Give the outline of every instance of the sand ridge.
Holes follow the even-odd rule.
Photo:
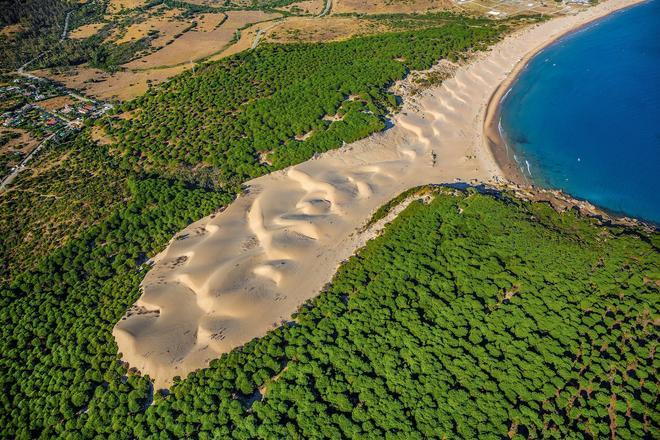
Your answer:
[[[193,223],[176,235],[165,250],[154,258],[154,266],[143,279],[143,294],[113,330],[123,360],[154,379],[157,388],[170,386],[173,378],[207,366],[212,359],[259,336],[288,319],[303,302],[315,296],[332,277],[338,266],[376,233],[378,228],[362,233],[358,232],[377,208],[407,189],[423,184],[462,181],[498,182],[503,176],[483,138],[484,114],[490,98],[519,62],[541,45],[589,20],[630,4],[636,0],[610,0],[574,16],[561,17],[517,32],[457,70],[454,76],[441,84],[414,96],[405,96],[401,112],[394,117],[392,128],[300,164],[247,182],[248,190],[224,210]]]

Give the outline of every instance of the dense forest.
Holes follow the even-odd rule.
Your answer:
[[[292,322],[226,355],[173,386],[169,395],[151,389],[149,380],[128,372],[116,360],[116,347],[109,331],[136,296],[145,251],[162,245],[172,230],[227,201],[208,191],[187,188],[175,183],[150,179],[130,183],[136,197],[125,209],[42,262],[38,269],[19,275],[2,293],[2,407],[0,424],[3,437],[142,438],[505,438],[659,438],[656,348],[660,261],[658,235],[616,227],[602,227],[571,212],[558,214],[546,204],[525,202],[509,197],[439,189],[430,205],[414,202],[375,240],[342,267],[327,290],[301,308]]]
[[[507,27],[492,21],[466,18],[445,14],[442,19],[444,25],[428,29],[358,38],[336,43],[314,44],[267,45],[256,51],[249,51],[179,76],[166,84],[122,106],[132,117],[105,120],[105,130],[116,139],[126,162],[154,169],[170,169],[185,165],[189,167],[205,164],[218,170],[224,181],[243,181],[269,171],[306,160],[315,153],[338,147],[384,128],[387,114],[396,107],[396,98],[386,90],[394,81],[401,79],[411,70],[425,69],[441,58],[458,59],[495,41]]]

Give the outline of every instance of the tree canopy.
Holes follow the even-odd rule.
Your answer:
[[[110,328],[137,295],[139,250],[168,236],[152,236],[136,214],[175,226],[214,201],[214,193],[194,192],[181,199],[183,188],[150,181],[132,186],[140,196],[121,214],[107,221],[121,225],[114,234],[106,223],[45,261],[39,270],[21,275],[3,292],[2,317],[2,435],[21,438],[61,436],[119,438],[498,438],[606,438],[658,438],[656,357],[659,272],[658,235],[626,228],[601,226],[572,212],[558,214],[546,204],[520,201],[505,194],[497,196],[440,189],[431,203],[413,202],[384,232],[344,265],[324,292],[303,306],[290,323],[227,354],[174,385],[169,396],[152,390],[148,379],[128,373],[117,362]]]

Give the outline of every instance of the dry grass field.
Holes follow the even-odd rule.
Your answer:
[[[548,15],[567,14],[575,13],[586,8],[586,6],[574,5],[567,5],[550,0],[453,0],[455,6],[459,11],[471,14],[482,15],[488,16],[494,18],[503,18],[516,15],[525,14],[544,14]]]
[[[83,39],[88,38],[94,35],[106,25],[105,23],[93,23],[89,24],[83,25],[77,28],[70,32],[69,31],[68,37],[74,39]]]
[[[36,105],[48,111],[55,111],[61,109],[67,105],[70,105],[75,102],[74,99],[67,95],[62,95],[64,96],[59,96],[40,101],[36,103]]]
[[[297,14],[303,14],[318,15],[323,11],[325,4],[325,0],[304,0],[277,9],[285,10]]]
[[[332,12],[337,14],[342,13],[384,14],[397,13],[418,13],[422,12],[454,9],[454,2],[450,0],[407,0],[403,1],[397,0],[333,0]]]
[[[364,19],[360,19],[356,17],[343,17],[331,16],[329,17],[291,17],[274,28],[269,31],[266,38],[266,42],[281,43],[338,41],[360,35],[382,32],[389,30],[383,24],[372,20]]]
[[[46,70],[35,71],[35,74],[46,77],[62,83],[67,87],[81,91],[90,96],[105,100],[116,99],[124,101],[132,99],[145,93],[150,85],[155,85],[161,83],[186,70],[189,66],[183,65],[178,67],[137,72],[128,70],[111,73],[85,66],[78,67],[62,73],[52,73]]]
[[[148,0],[110,0],[107,9],[108,13],[114,14],[119,12],[124,9],[132,9],[143,6],[148,3]]]
[[[171,9],[167,10],[159,9],[157,15],[152,15],[142,20],[139,20],[124,29],[118,29],[112,33],[108,40],[118,44],[124,43],[137,40],[146,36],[153,31],[157,31],[159,36],[151,42],[152,47],[160,47],[176,39],[176,35],[180,33],[190,26],[192,22],[183,20],[180,17],[182,11],[175,9]]]
[[[0,35],[3,36],[10,37],[22,31],[23,27],[19,24],[11,24],[13,25],[8,25],[1,28],[0,31]]]
[[[258,11],[228,11],[226,19],[220,26],[216,26],[220,21],[216,13],[201,27],[212,30],[204,31],[198,24],[198,28],[187,32],[172,43],[150,54],[123,66],[130,69],[151,69],[164,66],[173,66],[206,58],[220,51],[232,42],[235,37],[237,30],[248,24],[277,18],[279,14],[269,13]]]

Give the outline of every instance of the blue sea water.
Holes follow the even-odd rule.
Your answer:
[[[557,188],[608,210],[660,224],[660,0],[653,0],[613,14],[557,41],[531,60],[502,102],[500,127],[504,138],[525,174],[535,183],[545,187]]]

